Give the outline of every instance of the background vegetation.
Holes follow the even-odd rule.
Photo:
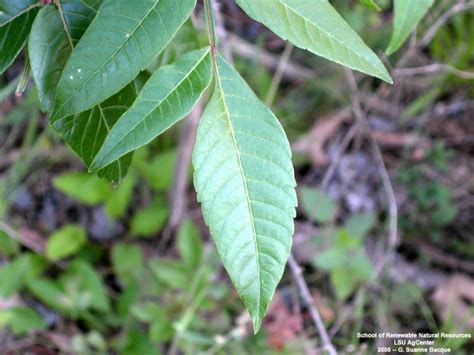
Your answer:
[[[474,155],[474,85],[474,3],[467,1],[437,1],[403,49],[385,60],[396,82],[392,86],[360,74],[355,76],[336,65],[289,46],[259,24],[248,19],[232,1],[221,0],[220,28],[222,48],[232,54],[236,66],[259,96],[268,100],[292,141],[298,185],[299,205],[293,251],[334,345],[343,353],[373,353],[385,342],[359,339],[357,332],[470,332],[474,326],[474,247]],[[322,344],[291,271],[286,272],[259,334],[252,334],[251,322],[220,263],[197,204],[188,169],[190,146],[198,115],[167,132],[135,155],[129,175],[116,186],[85,172],[79,159],[62,144],[39,109],[37,94],[31,84],[20,97],[14,95],[24,64],[22,58],[0,78],[0,353],[154,354],[159,353],[319,353]],[[390,40],[391,1],[379,0],[380,13],[353,0],[332,2],[367,43],[381,54]],[[153,67],[170,62],[186,51],[207,44],[200,5],[192,22],[187,23]],[[473,354],[474,344],[465,339],[438,341],[438,346],[449,346],[455,354]],[[142,73],[136,85],[143,85],[153,68]],[[203,30],[196,36],[193,25]]]

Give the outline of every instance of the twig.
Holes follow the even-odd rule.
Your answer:
[[[446,64],[435,63],[426,66],[407,68],[398,69],[394,70],[395,76],[411,76],[431,74],[440,72],[444,73],[447,72],[463,79],[470,80],[474,80],[474,72],[470,72],[461,70],[454,67]]]
[[[439,29],[447,22],[448,22],[450,18],[458,13],[469,10],[470,9],[474,9],[474,1],[466,3],[459,3],[451,7],[451,8],[438,18],[438,19],[427,31],[422,39],[419,43],[418,47],[423,48],[427,46],[432,40],[436,34]]]
[[[312,318],[317,328],[322,340],[323,345],[330,355],[334,355],[337,354],[336,350],[330,339],[320,315],[316,305],[312,297],[308,287],[302,275],[302,270],[292,254],[291,254],[288,261],[288,264],[292,272],[294,278],[296,282],[297,286],[306,305],[309,309]]]
[[[281,82],[284,73],[289,62],[290,57],[293,51],[294,45],[289,42],[287,42],[284,49],[283,53],[281,57],[274,75],[268,92],[266,96],[265,103],[269,106],[271,106],[274,100],[276,94]]]
[[[398,216],[398,212],[396,199],[390,179],[389,175],[386,168],[381,151],[372,133],[362,109],[356,81],[353,74],[349,69],[345,69],[345,73],[351,89],[352,103],[355,116],[360,127],[367,135],[370,141],[373,154],[377,162],[379,172],[388,202],[389,208],[389,232],[388,249],[386,257],[381,258],[381,262],[376,269],[377,274],[382,271],[385,265],[387,257],[391,254],[397,242]]]

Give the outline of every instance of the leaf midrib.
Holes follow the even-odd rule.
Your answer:
[[[232,124],[231,117],[226,101],[225,94],[222,86],[220,73],[219,70],[219,66],[216,62],[214,67],[216,72],[217,82],[219,86],[219,92],[222,99],[226,117],[228,122],[230,132],[236,152],[239,166],[240,173],[244,186],[246,197],[247,204],[251,220],[252,229],[254,240],[255,249],[257,260],[257,268],[259,284],[258,291],[259,292],[257,300],[257,316],[260,317],[261,288],[262,284],[260,265],[260,255],[253,211],[251,204],[251,200],[249,197],[249,191],[247,183],[247,178],[243,167],[239,148],[235,134]]]
[[[111,62],[111,61],[117,54],[117,53],[123,49],[126,43],[131,40],[134,36],[137,30],[156,8],[160,2],[160,0],[156,0],[155,4],[151,7],[145,16],[140,20],[135,28],[130,32],[130,36],[126,37],[124,36],[125,40],[107,60],[104,64],[99,67],[85,82],[68,97],[57,111],[60,112],[63,108],[78,92],[82,91],[87,84],[94,78],[95,78],[100,71],[107,65]],[[99,9],[98,13],[101,11]]]
[[[208,55],[210,50],[208,48],[203,55],[191,69],[186,74],[158,104],[139,122],[134,125],[124,137],[109,149],[109,152],[113,150],[136,129],[137,126],[139,125],[154,113],[154,111],[172,95],[176,90],[194,71],[203,61],[206,56]],[[124,113],[122,117],[135,108],[138,103],[138,99],[129,109],[128,111]],[[98,165],[93,162],[90,166]],[[102,158],[99,162],[103,161],[106,158]],[[119,123],[119,121],[116,122]]]
[[[295,14],[299,16],[306,22],[316,27],[319,31],[323,33],[333,41],[338,43],[344,47],[348,51],[355,54],[359,58],[372,67],[377,71],[377,73],[383,77],[387,76],[377,68],[376,65],[355,51],[351,50],[351,48],[341,41],[334,37],[333,37],[331,33],[326,31],[321,27],[317,25],[312,22],[305,16],[301,14],[292,8],[288,5],[278,0],[279,3],[287,9],[288,9]],[[335,59],[330,59],[337,63],[342,65],[346,65],[342,61]],[[331,6],[333,5],[328,4]]]

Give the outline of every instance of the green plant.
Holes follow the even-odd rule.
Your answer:
[[[137,2],[125,0],[62,0],[46,1],[24,0],[0,0],[0,73],[5,72],[27,42],[28,55],[25,76],[30,69],[37,87],[42,110],[49,113],[50,123],[67,144],[82,158],[88,169],[113,182],[119,182],[127,173],[135,150],[145,145],[187,116],[213,82],[212,95],[200,122],[193,155],[194,181],[207,223],[222,260],[237,290],[250,313],[257,332],[285,267],[290,251],[296,203],[295,182],[289,143],[280,124],[269,108],[260,101],[236,70],[218,53],[213,11],[211,0],[204,1],[209,34],[209,46],[186,53],[170,65],[160,66],[156,56],[162,53],[188,19],[196,4],[196,0],[146,0]],[[251,17],[264,24],[282,38],[317,55],[391,83],[392,79],[382,63],[343,19],[327,0],[236,0],[237,4]],[[104,202],[107,186],[92,179],[83,186],[76,181],[90,180],[83,175],[55,180],[58,187],[73,193],[71,186],[79,186],[75,196],[90,204]],[[118,200],[126,206],[133,181]],[[145,235],[159,227],[143,228],[136,226],[137,234]],[[144,71],[157,67],[143,86]],[[397,39],[398,47],[407,35],[405,30]],[[107,212],[113,216],[119,216],[124,208]],[[140,224],[147,219],[148,211],[137,218]],[[367,6],[376,7],[375,1],[363,1]],[[43,288],[38,286],[33,288],[40,295]],[[45,283],[46,289],[57,289]],[[413,19],[410,29],[419,19]]]

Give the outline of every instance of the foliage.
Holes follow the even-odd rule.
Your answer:
[[[196,4],[196,0],[147,0],[136,2],[121,0],[61,0],[49,5],[45,2],[2,0],[0,4],[0,73],[5,72],[25,45],[42,110],[48,113],[51,125],[62,138],[81,158],[89,170],[115,183],[122,181],[118,188],[92,175],[72,173],[55,178],[55,186],[68,195],[91,206],[103,204],[110,219],[120,218],[127,208],[138,183],[137,176],[149,178],[158,190],[166,189],[171,183],[170,160],[158,156],[155,164],[167,167],[156,179],[156,170],[139,162],[132,164],[132,155],[184,118],[209,91],[211,97],[200,122],[193,156],[194,182],[205,218],[222,260],[258,331],[284,269],[291,247],[296,203],[295,182],[288,139],[276,117],[258,98],[237,71],[217,51],[212,8],[207,0],[205,4],[210,31],[209,46],[197,46],[195,40],[186,53],[178,53],[173,63],[161,66],[159,56],[174,56],[166,51],[169,44],[185,25]],[[327,0],[266,0],[258,1],[236,0],[237,4],[251,17],[296,46],[327,59],[389,82],[393,80],[380,60]],[[61,312],[94,324],[98,321],[90,312],[110,313],[110,302],[101,279],[89,262],[77,256],[56,279],[44,278],[27,283],[28,289],[45,303]],[[159,283],[167,283],[176,288],[189,279],[203,253],[196,254],[185,248],[185,243],[198,243],[195,237],[187,242],[179,241],[182,255],[190,259],[187,263],[159,261],[150,266]],[[167,208],[158,196],[148,207],[135,212],[129,228],[133,236],[151,236],[161,230],[168,216]],[[46,253],[51,260],[58,260],[87,250],[83,230],[70,226],[52,235]],[[83,339],[77,339],[78,346],[101,348],[103,343],[92,333]],[[333,212],[310,214],[320,222],[328,221]],[[141,335],[130,332],[130,342],[123,346],[133,348]],[[155,305],[137,312],[141,317],[149,311],[161,319]],[[23,287],[20,278],[7,287],[8,293]],[[394,34],[399,46],[407,33],[397,34],[397,18]],[[141,281],[128,275],[123,278],[128,283]],[[177,329],[187,328],[185,316]],[[151,325],[155,335],[161,332],[158,325]],[[367,6],[377,7],[374,1],[363,1]],[[410,27],[410,32],[422,16],[418,16]],[[124,254],[122,250],[115,253],[115,259]],[[135,249],[135,261],[139,263],[138,253]]]

